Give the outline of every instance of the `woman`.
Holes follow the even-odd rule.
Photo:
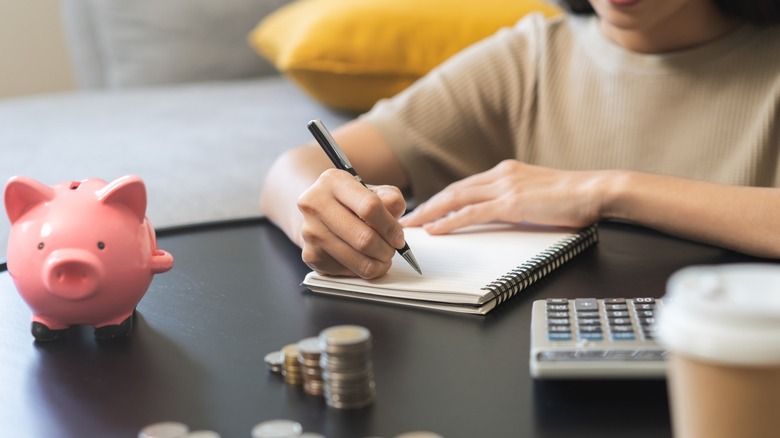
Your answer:
[[[569,2],[579,12],[550,20],[534,15],[463,51],[395,97],[378,103],[371,111],[333,133],[366,183],[378,185],[367,190],[345,172],[334,170],[324,153],[313,143],[284,153],[271,168],[263,191],[262,209],[302,250],[303,261],[321,273],[375,278],[388,271],[395,248],[403,246],[403,226],[424,226],[429,233],[446,233],[462,226],[491,221],[520,221],[578,227],[609,218],[628,221],[684,237],[763,257],[780,257],[780,100],[780,1],[678,0],[595,0]],[[423,204],[399,221],[405,209],[404,194]]]

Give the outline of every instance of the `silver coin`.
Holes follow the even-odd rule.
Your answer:
[[[193,431],[186,435],[186,438],[221,438],[221,435],[216,432],[208,430],[200,430],[196,431]]]
[[[299,341],[297,345],[299,350],[299,353],[303,355],[319,355],[322,351],[320,345],[320,341],[318,337],[310,337]]]
[[[302,432],[302,426],[297,422],[290,420],[270,420],[257,424],[251,431],[252,438],[294,438],[299,437]]]
[[[275,351],[267,354],[264,358],[265,363],[270,371],[278,373],[281,372],[284,361],[284,354],[280,351]]]
[[[178,422],[167,421],[169,422],[161,422],[148,425],[141,430],[138,435],[138,438],[185,438],[189,431],[189,427],[185,424]]]
[[[319,336],[321,342],[321,346],[326,347],[330,346],[339,347],[347,347],[357,345],[362,345],[370,342],[371,338],[370,331],[364,327],[355,325],[341,325],[328,328],[322,331]]]

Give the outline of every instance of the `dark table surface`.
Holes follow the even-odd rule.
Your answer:
[[[273,418],[299,420],[305,430],[336,438],[375,436],[390,437],[413,430],[428,430],[447,437],[671,437],[665,381],[533,381],[529,375],[529,327],[533,300],[554,297],[661,297],[669,274],[686,265],[763,261],[736,253],[682,240],[626,224],[606,223],[600,226],[600,243],[485,317],[446,313],[311,294],[298,284],[309,269],[300,261],[300,251],[275,227],[263,219],[161,231],[158,245],[175,256],[174,270],[157,276],[138,307],[136,325],[128,340],[96,342],[89,327],[73,327],[64,340],[49,344],[34,343],[29,331],[30,314],[5,271],[0,273],[0,437],[133,437],[147,424],[167,420],[180,421],[195,429],[210,429],[226,438],[249,437],[253,425]],[[373,356],[377,401],[368,408],[352,411],[330,409],[321,398],[311,396],[267,371],[263,359],[265,354],[337,324],[356,324],[368,327],[374,338]]]

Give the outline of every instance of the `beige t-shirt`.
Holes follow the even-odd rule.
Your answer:
[[[714,41],[698,47],[669,54],[653,55],[633,53],[607,40],[598,29],[597,17],[565,16],[549,20],[533,14],[456,55],[397,96],[381,101],[362,118],[382,132],[407,171],[413,196],[421,202],[452,182],[488,169],[507,157],[560,169],[629,169],[739,185],[780,186],[780,27],[743,26]]]

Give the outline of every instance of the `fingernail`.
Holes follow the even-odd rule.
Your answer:
[[[401,231],[394,236],[393,239],[392,243],[394,247],[398,248],[402,248],[405,244],[405,240],[403,232]]]

